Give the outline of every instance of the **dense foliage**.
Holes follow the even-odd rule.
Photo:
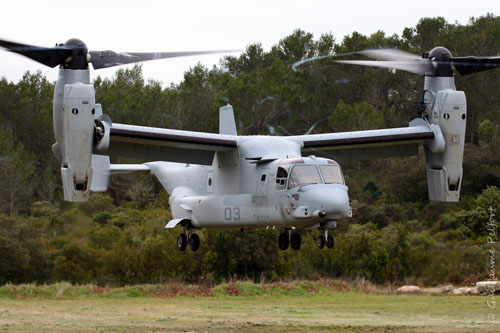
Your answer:
[[[452,204],[428,202],[424,156],[356,163],[343,166],[354,211],[354,218],[340,221],[334,250],[317,250],[314,240],[316,232],[304,232],[302,250],[281,252],[277,246],[278,230],[205,230],[201,232],[202,246],[198,252],[178,252],[175,246],[176,231],[165,231],[164,226],[169,219],[168,195],[154,179],[146,176],[118,176],[112,179],[108,194],[92,194],[89,203],[75,204],[63,203],[58,163],[50,151],[53,143],[51,112],[54,86],[38,73],[28,73],[17,83],[0,81],[0,283],[69,281],[75,283],[124,284],[153,283],[169,280],[198,282],[202,280],[217,281],[238,277],[266,280],[329,277],[365,277],[376,283],[390,282],[441,283],[472,282],[489,275],[489,250],[499,245],[488,243],[487,223],[500,209],[500,71],[494,70],[456,79],[457,88],[466,92],[468,103],[468,121],[461,202]],[[115,122],[211,132],[217,131],[218,108],[228,102],[233,105],[239,134],[302,134],[315,125],[313,133],[405,126],[415,115],[423,84],[422,77],[399,71],[342,66],[326,60],[303,64],[296,73],[290,69],[294,62],[312,56],[349,52],[370,48],[396,47],[417,54],[439,45],[447,46],[455,56],[474,55],[496,55],[500,53],[500,17],[487,15],[471,20],[467,25],[451,24],[440,18],[424,18],[415,27],[405,29],[401,35],[386,36],[381,30],[367,37],[355,32],[337,43],[330,33],[315,40],[312,34],[297,30],[266,52],[259,43],[250,45],[240,57],[224,57],[220,66],[209,69],[199,65],[189,69],[181,83],[164,88],[159,81],[144,81],[140,66],[118,70],[114,79],[95,80],[96,98]]]

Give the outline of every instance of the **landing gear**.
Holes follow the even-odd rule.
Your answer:
[[[326,243],[325,237],[323,235],[319,235],[317,238],[317,245],[319,249],[325,248],[324,247]]]
[[[184,229],[184,234],[180,234],[177,238],[177,242],[176,242],[178,250],[182,251],[186,250],[188,243],[192,251],[196,251],[199,249],[200,245],[200,239],[198,235],[193,233],[192,234],[190,229]]]
[[[187,239],[185,235],[183,234],[179,234],[179,236],[177,238],[177,246],[178,250],[183,251],[186,249],[187,243]]]
[[[328,234],[329,229],[337,228],[336,227],[336,221],[329,221],[328,223],[322,224],[320,228],[323,230],[323,235],[319,235],[317,238],[317,245],[319,249],[323,249],[325,245],[326,245],[328,249],[332,249],[334,246],[334,240],[333,236]]]
[[[189,241],[189,244],[192,251],[196,251],[199,249],[200,243],[200,239],[198,235],[196,234],[192,234]]]
[[[279,241],[278,239],[279,247],[282,250],[287,250],[289,246],[289,238],[288,233],[281,233],[279,236]]]
[[[291,245],[292,249],[296,251],[300,249],[301,245],[301,238],[300,234],[296,233],[293,233],[290,240]]]
[[[327,248],[332,249],[334,246],[334,240],[333,236],[329,235],[326,240],[326,244]]]
[[[280,250],[287,250],[290,245],[293,250],[299,250],[301,246],[301,238],[300,234],[296,233],[292,233],[290,229],[287,229],[285,232],[281,233],[278,240]]]

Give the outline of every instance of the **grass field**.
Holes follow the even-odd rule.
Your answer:
[[[414,295],[410,296],[371,294],[356,292],[344,292],[286,293],[270,295],[257,292],[236,296],[215,290],[213,297],[189,297],[183,296],[162,298],[141,296],[140,292],[130,294],[116,293],[110,296],[85,297],[77,296],[56,299],[25,297],[21,298],[0,296],[0,330],[19,332],[133,332],[137,331],[146,332],[217,332],[228,331],[251,332],[326,332],[330,331],[351,332],[489,332],[491,328],[486,317],[491,311],[486,304],[486,296],[432,296]],[[498,320],[492,328],[500,329]]]

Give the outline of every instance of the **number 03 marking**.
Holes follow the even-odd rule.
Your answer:
[[[232,207],[226,207],[224,210],[224,217],[226,221],[231,221],[231,220],[235,221],[239,221],[240,219],[240,209],[239,207],[235,207],[231,208]]]

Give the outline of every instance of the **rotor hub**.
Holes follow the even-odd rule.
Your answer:
[[[426,57],[431,61],[434,71],[432,76],[439,77],[453,77],[453,72],[451,66],[452,58],[452,54],[447,48],[443,47],[436,47],[428,53],[424,54],[424,57]]]
[[[65,42],[62,46],[69,49],[72,49],[72,53],[61,66],[66,69],[81,70],[88,69],[88,63],[87,59],[88,49],[85,43],[79,39],[73,38]]]

